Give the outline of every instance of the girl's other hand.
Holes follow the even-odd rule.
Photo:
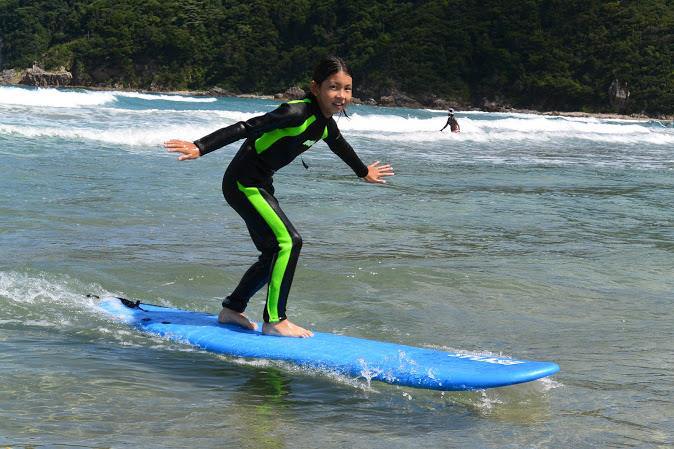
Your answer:
[[[388,176],[393,176],[394,174],[393,170],[390,164],[386,164],[380,165],[380,161],[376,161],[368,166],[368,174],[363,178],[366,182],[375,183],[386,183],[386,180],[381,178]]]
[[[199,148],[193,143],[188,141],[174,139],[163,143],[168,152],[182,153],[178,158],[179,161],[196,159],[200,157],[201,155]]]

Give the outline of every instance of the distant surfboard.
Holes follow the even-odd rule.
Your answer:
[[[197,347],[215,353],[253,359],[282,360],[299,366],[333,372],[352,377],[362,377],[397,385],[436,390],[472,390],[506,386],[530,381],[552,375],[559,371],[559,366],[551,362],[517,360],[509,358],[456,353],[318,332],[312,338],[294,338],[270,336],[234,325],[218,323],[216,315],[135,302],[115,297],[107,297],[100,300],[99,305],[107,314],[145,332]]]

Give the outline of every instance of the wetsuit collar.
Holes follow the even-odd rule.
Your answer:
[[[316,119],[322,119],[327,120],[327,119],[323,114],[318,103],[318,101],[316,97],[312,95],[308,97],[311,101],[311,105],[313,114],[318,118]]]

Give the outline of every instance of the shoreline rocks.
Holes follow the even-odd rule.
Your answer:
[[[274,99],[280,99],[292,101],[293,100],[298,100],[304,98],[307,94],[304,89],[298,86],[292,86],[282,93],[278,93],[274,95]]]
[[[22,72],[18,72],[14,69],[3,70],[0,74],[0,82],[3,84],[18,84],[22,77]]]
[[[32,68],[26,69],[21,76],[18,84],[40,87],[62,87],[69,86],[71,83],[73,78],[72,74],[63,67],[61,67],[55,71],[45,71],[36,64],[34,64]]]

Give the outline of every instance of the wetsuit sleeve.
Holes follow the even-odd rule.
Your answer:
[[[324,139],[330,149],[346,163],[354,172],[358,177],[365,177],[368,173],[368,167],[362,162],[348,142],[342,136],[333,118],[331,118],[328,123],[328,136]]]
[[[246,137],[246,129],[242,121],[216,131],[193,142],[199,149],[201,157],[202,156],[224,146]]]
[[[254,137],[270,130],[281,127],[295,120],[297,113],[293,111],[286,102],[274,110],[266,114],[252,118],[247,121],[242,121],[218,130],[193,142],[199,149],[202,156],[222,147],[244,138]]]

